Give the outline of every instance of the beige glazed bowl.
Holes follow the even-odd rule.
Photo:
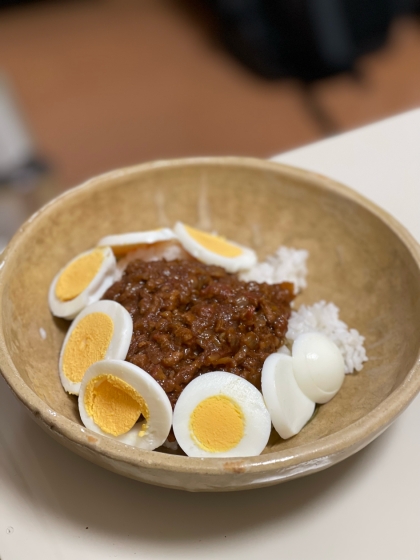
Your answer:
[[[239,490],[269,485],[324,469],[358,451],[385,430],[410,402],[420,389],[420,251],[415,241],[393,218],[349,189],[321,176],[269,162],[242,158],[205,158],[146,164],[106,174],[64,194],[41,210],[20,229],[0,259],[0,368],[7,382],[35,419],[56,440],[83,457],[110,470],[141,481],[168,487],[197,491]],[[93,433],[81,426],[76,399],[63,392],[58,375],[58,355],[69,322],[54,319],[49,312],[47,294],[50,283],[58,270],[77,254],[95,245],[99,239],[107,234],[172,226],[177,219],[209,231],[215,230],[231,239],[254,248],[263,259],[281,244],[310,251],[308,287],[295,304],[312,303],[324,299],[340,306],[342,319],[365,336],[369,360],[360,373],[346,376],[343,388],[333,400],[319,408],[318,412],[298,436],[285,441],[274,434],[262,456],[240,459],[197,459],[160,452],[146,452]]]

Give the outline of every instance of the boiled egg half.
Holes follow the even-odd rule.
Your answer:
[[[246,457],[260,454],[267,444],[271,429],[271,420],[261,394],[251,383],[236,375],[225,372],[210,372],[201,375],[189,383],[181,394],[174,409],[173,430],[179,445],[188,456],[197,457]]]
[[[147,373],[135,365],[125,361],[117,360],[104,360],[93,364],[85,374],[80,390],[79,399],[79,411],[83,424],[89,429],[97,433],[111,437],[127,444],[147,450],[152,450],[162,445],[166,440],[171,428],[172,418],[172,408],[168,397],[160,385]]]
[[[298,433],[313,415],[316,403],[322,404],[332,399],[340,389],[344,379],[344,359],[338,348],[327,336],[314,332],[299,335],[293,345],[291,355],[280,352],[268,356],[263,365],[261,382],[263,396],[271,417],[274,427],[280,436],[284,439],[290,438]]]
[[[216,235],[210,234],[194,228],[177,221],[174,231],[185,250],[198,260],[206,264],[221,266],[227,271],[233,273],[253,267],[257,261],[257,257],[254,251]]]
[[[299,433],[312,416],[315,408],[315,402],[308,398],[302,391],[296,381],[293,369],[293,358],[283,353],[276,353],[271,355],[265,360],[262,371],[261,383],[263,396],[271,417],[274,428],[283,439],[287,439]]]
[[[143,246],[176,239],[174,232],[168,228],[159,228],[161,229],[139,232],[134,232],[112,235],[104,237],[98,242],[97,246],[110,246],[112,249],[116,257],[120,257],[124,256],[128,253],[137,249]]]
[[[56,316],[67,319],[72,319],[86,306],[100,299],[105,292],[113,284],[116,271],[116,259],[110,247],[102,247],[84,252],[73,259],[55,276],[49,290],[49,304],[51,312]]]
[[[131,316],[123,306],[113,301],[103,300],[92,304],[84,309],[75,319],[71,325],[64,340],[59,360],[59,371],[62,384],[67,393],[78,395],[83,377],[88,369],[93,363],[106,359],[125,359],[130,345],[133,331],[133,322]]]
[[[292,347],[293,369],[297,383],[304,394],[313,401],[320,404],[325,403],[332,399],[340,389],[343,383],[345,374],[345,365],[343,357],[337,346],[326,335],[316,332],[308,332],[298,336],[294,342]]]

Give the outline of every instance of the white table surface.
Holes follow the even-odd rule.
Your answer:
[[[238,493],[216,494],[191,494],[149,486],[120,477],[87,462],[56,443],[32,421],[1,380],[0,387],[0,560],[111,559],[230,559],[281,558],[285,560],[419,560],[420,553],[420,398],[416,400],[384,434],[365,449],[343,462],[322,472],[274,487]],[[420,240],[420,109],[277,157],[278,161],[307,168],[335,178],[359,191],[392,213]]]

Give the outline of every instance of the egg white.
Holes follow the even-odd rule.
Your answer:
[[[96,246],[109,246],[116,249],[119,252],[123,253],[125,247],[132,249],[134,247],[144,245],[153,244],[159,242],[172,240],[176,239],[176,236],[172,230],[168,228],[163,228],[154,230],[138,232],[133,232],[118,234],[107,236],[99,240]]]
[[[78,395],[80,390],[81,383],[77,383],[73,382],[65,376],[63,368],[63,359],[66,346],[74,330],[82,319],[93,313],[103,313],[111,318],[114,326],[113,334],[104,359],[114,359],[123,360],[126,358],[131,341],[133,330],[133,322],[130,314],[123,306],[114,301],[103,300],[94,303],[82,310],[72,323],[65,337],[60,354],[59,363],[59,371],[61,383],[66,391],[71,394]]]
[[[172,408],[168,397],[160,385],[146,372],[135,365],[125,361],[117,360],[106,360],[94,363],[85,374],[80,390],[78,403],[80,416],[85,427],[99,434],[145,450],[153,450],[162,445],[166,440],[171,428],[172,420]],[[145,425],[145,420],[140,421],[126,433],[119,436],[113,436],[102,431],[86,411],[84,403],[85,390],[89,382],[96,377],[104,374],[108,374],[117,377],[133,387],[143,398],[149,408],[149,417],[144,435],[139,435]]]
[[[251,383],[236,375],[225,372],[210,372],[197,377],[187,385],[181,394],[175,406],[173,421],[174,432],[179,445],[188,456],[195,457],[242,457],[258,455],[262,452],[268,441],[271,430],[271,419],[261,394]],[[227,451],[219,452],[210,452],[200,447],[196,442],[190,431],[190,418],[196,407],[207,398],[221,395],[226,396],[236,403],[243,413],[245,424],[243,437],[237,446]]]
[[[293,368],[296,380],[300,388],[307,397],[317,403],[326,403],[334,397],[341,387],[343,383],[345,374],[345,366],[343,357],[337,346],[328,337],[323,334],[315,332],[310,332],[299,335],[294,342],[292,348]]]
[[[204,247],[188,233],[183,223],[177,222],[174,228],[174,231],[185,250],[198,260],[206,264],[221,266],[227,271],[233,273],[251,268],[256,264],[257,260],[256,253],[252,250],[231,241],[226,241],[230,244],[241,249],[242,253],[236,257],[229,257],[223,256]]]
[[[55,316],[66,319],[73,319],[85,307],[99,300],[105,292],[114,282],[116,274],[116,259],[110,247],[103,247],[104,259],[98,272],[88,286],[77,296],[73,300],[63,301],[58,299],[55,292],[57,283],[61,275],[67,267],[80,258],[92,252],[93,250],[86,251],[78,255],[64,266],[54,278],[50,286],[48,298],[50,310]]]
[[[306,397],[299,387],[296,381],[293,370],[293,358],[283,353],[276,353],[269,356],[265,361],[263,366],[261,379],[263,396],[271,417],[272,422],[277,432],[283,439],[287,439],[299,433],[304,426],[312,416],[315,408],[315,402]]]

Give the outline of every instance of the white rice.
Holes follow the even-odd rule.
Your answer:
[[[266,260],[257,264],[252,268],[240,274],[240,279],[247,282],[254,281],[260,283],[274,284],[284,282],[292,282],[295,287],[295,294],[307,287],[306,279],[307,273],[306,261],[308,257],[308,251],[295,249],[281,246],[274,255],[268,256]]]
[[[309,306],[302,305],[298,311],[293,311],[289,323],[286,337],[289,341],[293,342],[300,334],[310,332],[319,332],[324,334],[330,338],[339,348],[343,356],[345,363],[345,372],[350,373],[355,370],[360,371],[367,360],[366,352],[363,344],[365,339],[356,329],[349,329],[348,325],[339,319],[339,308],[332,303],[328,303],[321,301]]]

